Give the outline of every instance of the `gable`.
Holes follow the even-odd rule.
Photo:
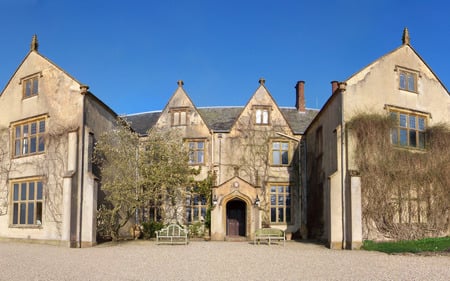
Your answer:
[[[292,129],[274,99],[264,85],[264,80],[260,80],[260,85],[245,106],[233,125],[230,131],[239,131],[240,129],[261,128],[265,127],[266,129],[270,128],[288,134],[292,134]]]
[[[375,61],[348,79],[345,97],[346,119],[350,118],[355,112],[362,111],[382,112],[387,105],[394,105],[398,107],[410,109],[416,111],[431,112],[442,121],[449,121],[448,113],[450,108],[450,95],[439,79],[413,48],[409,45],[405,44]],[[405,77],[400,77],[406,73],[410,73],[413,78],[412,89],[405,89]]]
[[[183,81],[178,81],[178,87],[168,102],[154,126],[158,128],[176,128],[184,132],[185,137],[196,134],[203,135],[210,132],[205,122],[190,98],[183,88]]]
[[[74,123],[78,122],[78,117],[80,113],[79,105],[81,104],[80,83],[73,78],[53,63],[41,55],[36,51],[30,51],[14,73],[2,92],[0,99],[0,111],[7,114],[8,120],[1,120],[6,123],[15,120],[27,118],[45,113],[52,117]],[[32,85],[38,90],[37,93],[29,96],[24,96],[24,89],[27,79],[31,77],[36,78],[36,85]]]

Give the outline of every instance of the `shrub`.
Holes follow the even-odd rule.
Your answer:
[[[142,225],[143,238],[146,239],[148,239],[156,237],[155,231],[157,231],[161,230],[164,226],[165,225],[161,222],[150,221],[148,222],[143,222]]]

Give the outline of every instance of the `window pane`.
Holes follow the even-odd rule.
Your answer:
[[[285,191],[286,193],[290,193],[290,186],[285,186]]]
[[[288,152],[286,151],[285,150],[282,154],[282,164],[288,164]]]
[[[409,127],[415,129],[416,127],[416,117],[414,116],[409,116]]]
[[[15,143],[15,155],[17,156],[21,155],[21,150],[20,146],[21,142],[20,140],[16,140]]]
[[[16,135],[15,133],[16,138],[20,138],[21,136],[21,126],[17,126],[16,129]]]
[[[416,137],[416,131],[414,130],[410,130],[409,135],[409,146],[415,147],[417,146]]]
[[[271,222],[277,222],[276,217],[277,219],[276,212],[276,208],[271,208]]]
[[[36,205],[36,224],[42,224],[42,202],[37,202]]]
[[[274,166],[275,165],[280,165],[281,163],[280,155],[280,151],[273,151],[273,155],[272,157]]]
[[[43,121],[39,121],[39,133],[41,133],[45,132],[45,120],[41,120]]]
[[[407,145],[407,130],[405,129],[400,129],[400,145],[405,146]]]
[[[286,208],[286,222],[290,222],[291,220],[291,215],[290,208]]]
[[[33,89],[32,93],[33,95],[37,95],[38,93],[38,80],[39,79],[35,78],[33,80]]]
[[[284,193],[284,186],[278,186],[278,192],[280,193]]]
[[[198,142],[198,149],[203,149],[204,147],[204,142]]]
[[[271,205],[274,206],[276,205],[276,195],[275,194],[271,194]]]
[[[38,200],[42,200],[42,196],[43,188],[42,182],[37,182],[37,195],[36,199]]]
[[[18,224],[18,205],[19,205],[18,203],[14,203],[13,206],[13,224]]]
[[[13,200],[15,201],[19,200],[19,184],[14,184],[13,189]]]
[[[30,182],[28,188],[29,186],[28,199],[30,200],[34,200],[35,196],[34,195],[35,188],[35,184],[34,182]]]
[[[262,120],[262,111],[261,109],[257,109],[256,112],[256,124],[261,124]]]
[[[24,138],[22,142],[22,154],[28,154],[28,139],[26,138]]]
[[[26,125],[23,125],[23,135],[24,137],[28,136],[29,131],[29,127],[26,123]]]
[[[280,143],[278,142],[273,142],[272,146],[273,150],[279,150],[280,148]]]
[[[422,117],[418,117],[418,126],[419,130],[425,130],[425,118]]]
[[[279,208],[278,211],[278,222],[284,222],[284,210],[283,208]]]
[[[179,123],[179,118],[180,118],[179,116],[179,112],[174,112],[173,115],[173,125],[178,125]]]
[[[45,141],[43,136],[39,136],[39,142],[38,151],[41,152],[45,150]]]
[[[18,223],[22,224],[25,224],[26,222],[26,203],[21,203],[20,206],[20,222]]]
[[[36,153],[36,149],[37,141],[36,137],[31,137],[30,140],[30,153]]]
[[[415,91],[415,76],[413,74],[409,74],[408,77],[408,90],[413,91]]]
[[[30,130],[31,135],[32,135],[36,134],[37,130],[37,123],[33,122],[30,127],[31,127],[31,132]]]
[[[405,75],[404,73],[400,73],[400,77],[399,75],[400,81],[400,89],[406,89],[406,82]]]
[[[194,221],[198,221],[199,219],[199,210],[198,208],[194,208],[193,212],[194,211],[193,219]]]
[[[185,113],[184,111],[180,113],[180,123],[181,125],[185,125],[187,124],[187,120],[186,111]]]
[[[29,203],[28,204],[28,211],[27,224],[34,224],[34,204],[35,203],[31,202]]]
[[[25,82],[25,96],[27,97],[31,96],[31,82],[32,81],[28,80],[26,81]]]
[[[272,194],[274,192],[276,192],[276,186],[271,186],[271,190]]]
[[[21,186],[21,195],[20,200],[26,200],[27,198],[26,194],[27,192],[27,187],[26,183],[22,183]]]
[[[284,196],[283,195],[279,195],[278,198],[278,205],[280,206],[284,206]]]
[[[281,143],[282,147],[282,151],[283,150],[287,151],[289,147],[288,143]]]
[[[268,114],[269,116],[268,110],[263,110],[263,124],[267,124],[269,123],[268,120]]]
[[[399,121],[400,121],[399,125],[402,127],[407,127],[407,116],[404,114],[400,114],[400,118]]]
[[[199,151],[198,154],[198,161],[196,162],[200,163],[204,163],[204,155],[203,151]]]

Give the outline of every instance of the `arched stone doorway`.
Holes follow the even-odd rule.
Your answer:
[[[240,236],[245,237],[246,235],[246,218],[247,220],[246,203],[239,199],[234,199],[227,202],[226,207],[226,232],[227,236],[234,237]]]

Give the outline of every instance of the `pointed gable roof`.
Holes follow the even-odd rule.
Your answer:
[[[291,131],[292,132],[293,132],[292,128],[290,124],[283,113],[282,112],[279,107],[275,100],[268,90],[265,85],[265,79],[260,77],[259,82],[260,86],[258,87],[241,112],[234,122],[234,123],[230,129],[230,130],[234,128],[235,128],[237,122],[243,115],[246,111],[250,109],[249,107],[252,102],[258,99],[258,94],[262,93],[266,97],[267,97],[271,105],[273,105],[283,118],[286,123],[289,127]],[[261,104],[255,103],[255,105],[266,105],[270,105],[268,104]]]
[[[420,55],[412,46],[411,44],[409,32],[407,28],[405,28],[402,35],[402,45],[375,60],[355,73],[353,74],[344,81],[347,82],[359,74],[364,72],[375,64],[377,63],[384,58],[388,57],[406,48],[410,49],[417,57],[428,69],[439,82],[440,84],[446,92],[450,95],[450,94],[446,87],[432,69]]]
[[[22,66],[28,59],[33,54],[37,55],[44,60],[59,70],[66,75],[71,79],[80,85],[84,85],[83,84],[55,63],[48,58],[42,55],[38,50],[39,45],[38,42],[37,35],[33,35],[31,44],[30,45],[30,49],[26,56],[24,58],[11,76],[10,78],[0,93],[0,98],[13,79],[18,71]]]

